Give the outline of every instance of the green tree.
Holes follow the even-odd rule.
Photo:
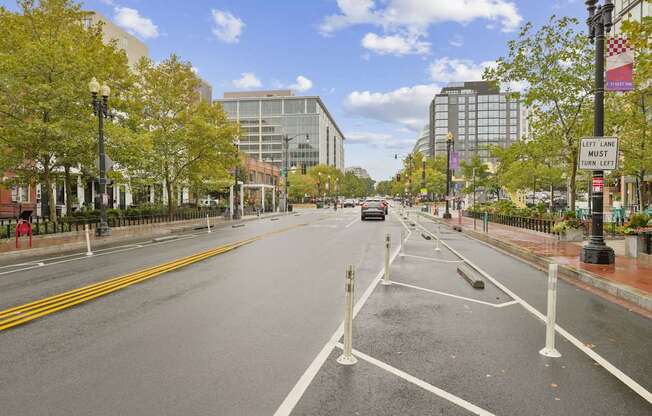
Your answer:
[[[579,21],[573,18],[552,16],[548,22],[534,33],[532,23],[528,23],[520,30],[518,39],[508,42],[509,51],[507,57],[498,58],[497,67],[486,69],[483,78],[497,81],[503,84],[518,83],[526,87],[522,95],[524,103],[536,111],[542,123],[537,124],[546,130],[553,129],[559,130],[557,152],[566,167],[569,179],[571,209],[575,208],[578,145],[579,138],[587,133],[587,124],[582,122],[583,110],[591,105],[593,88],[593,54],[586,35],[578,30]]]
[[[319,196],[324,196],[331,197],[336,195],[336,186],[339,190],[343,180],[343,175],[340,170],[333,166],[322,164],[309,168],[307,174],[313,178],[318,188]]]
[[[71,166],[91,165],[97,150],[97,123],[92,114],[87,84],[93,76],[107,83],[113,89],[112,101],[114,106],[120,107],[122,94],[128,88],[130,80],[126,55],[116,47],[115,42],[103,43],[101,25],[84,26],[83,22],[88,13],[82,11],[80,5],[69,0],[18,0],[18,14],[0,7],[0,142],[4,151],[0,154],[0,171],[11,170],[27,182],[41,181],[48,202],[50,220],[56,220],[55,201],[51,188],[61,167],[68,173]]]
[[[182,62],[176,55],[172,55],[158,65],[145,58],[139,62],[136,69],[137,81],[132,96],[132,107],[139,110],[130,115],[136,125],[137,133],[145,151],[143,159],[137,160],[138,165],[133,167],[136,175],[144,173],[153,181],[166,184],[168,212],[173,213],[177,191],[183,186],[204,181],[219,181],[226,178],[230,169],[237,164],[233,142],[238,132],[237,125],[228,121],[226,115],[220,106],[200,101],[198,94],[199,80],[192,70],[190,62]]]
[[[607,99],[607,120],[611,125],[613,134],[619,137],[619,149],[623,156],[622,172],[627,175],[633,175],[636,179],[639,209],[644,211],[645,205],[642,190],[646,175],[652,171],[652,17],[646,15],[640,22],[633,20],[625,20],[621,27],[623,33],[636,53],[634,67],[634,87],[632,91],[621,94],[608,94]]]
[[[289,184],[288,191],[290,200],[295,201],[301,201],[306,195],[309,197],[313,197],[317,195],[317,184],[314,178],[310,175],[305,175],[298,172],[289,172]]]

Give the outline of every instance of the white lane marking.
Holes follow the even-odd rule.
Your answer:
[[[404,257],[409,257],[427,260],[438,262],[447,263],[463,263],[463,260],[446,260],[420,256],[416,255],[402,254],[399,256]]]
[[[589,348],[577,338],[556,324],[555,327],[556,331],[579,349],[621,381],[623,383],[650,403],[652,403],[652,394],[642,386],[593,350]],[[542,321],[546,323],[546,316],[540,312],[482,269],[463,256],[451,247],[445,242],[440,242],[453,253],[464,260],[470,265],[525,308],[529,312]],[[426,232],[433,234],[424,227],[419,226]],[[467,235],[466,237],[479,241]]]
[[[337,225],[319,224],[312,224],[307,226],[310,228],[332,228],[330,229],[338,228],[338,226]]]
[[[0,272],[0,276],[13,273],[35,269],[41,267],[45,267],[75,261],[87,259],[134,250],[140,248],[147,247],[194,238],[198,235],[192,235],[183,237],[144,245],[138,244],[132,244],[121,246],[106,248],[95,251],[93,256],[86,256],[85,253],[79,253],[52,258],[48,259],[44,259],[44,261],[63,258],[65,260],[54,261],[46,263],[40,262],[33,266],[2,272]],[[115,248],[124,247],[123,249],[115,250]]]
[[[440,397],[473,413],[482,416],[495,416],[494,414],[475,405],[457,396],[447,392],[420,379],[390,365],[386,363],[376,359],[357,350],[353,349],[352,354],[386,371],[391,373]],[[344,347],[341,343],[337,343],[337,347],[341,349]]]
[[[427,292],[441,295],[458,299],[481,304],[497,308],[500,308],[518,303],[515,301],[511,301],[500,304],[495,304],[493,303],[465,297],[445,292],[438,291],[404,283],[396,281],[392,281],[392,284],[394,284],[410,288]]]
[[[349,228],[358,221],[361,219],[359,218],[356,217],[356,218],[345,226],[345,228]]]
[[[285,398],[273,416],[288,416],[292,411],[332,351],[343,334],[343,328],[344,324],[342,321],[339,326],[299,379],[295,385]],[[382,278],[384,273],[382,268],[360,298],[355,304],[353,312],[353,319],[358,313],[366,302]],[[390,259],[390,265],[398,255],[400,247],[395,251]],[[408,231],[408,237],[411,231],[399,217],[399,220]]]
[[[44,264],[43,262],[37,261],[31,261],[33,262],[28,262],[12,264],[8,265],[0,266],[0,269],[6,268],[10,268],[22,266],[29,266],[27,265],[34,266],[43,266]]]

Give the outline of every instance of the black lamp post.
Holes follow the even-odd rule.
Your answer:
[[[285,151],[284,164],[284,212],[288,212],[288,189],[289,183],[288,178],[289,178],[288,174],[289,164],[289,142],[295,138],[301,135],[301,134],[296,135],[289,138],[287,134],[283,136],[284,148]],[[305,134],[306,142],[309,143],[309,134]]]
[[[106,208],[108,204],[108,195],[106,192],[106,186],[107,182],[106,175],[106,158],[104,146],[104,119],[109,116],[108,111],[108,98],[110,94],[110,89],[108,85],[104,84],[100,87],[100,83],[93,77],[88,86],[92,96],[93,112],[98,118],[99,133],[98,138],[99,160],[100,216],[100,221],[99,225],[96,229],[96,236],[111,236],[111,229],[108,224]],[[101,94],[102,98],[98,100],[98,92]]]
[[[612,13],[614,6],[610,0],[605,0],[604,5],[596,7],[597,0],[585,0],[589,16],[587,22],[590,42],[595,42],[595,65],[594,134],[596,138],[604,136],[604,57],[605,33],[610,31],[612,24]],[[603,234],[603,187],[596,187],[592,193],[592,214],[591,233],[588,244],[583,246],[580,256],[580,260],[585,263],[600,264],[613,264],[615,260],[614,250],[605,244]],[[593,182],[599,182],[604,180],[604,170],[593,170]]]
[[[449,199],[451,183],[450,155],[452,143],[453,143],[453,135],[449,132],[447,136],[446,142],[447,156],[446,182],[446,203],[445,212],[443,215],[443,219],[451,219],[452,217],[449,208]]]
[[[426,163],[425,156],[422,156],[422,164],[421,183],[421,188],[424,189],[426,188]],[[423,194],[424,199],[425,201],[425,197]]]

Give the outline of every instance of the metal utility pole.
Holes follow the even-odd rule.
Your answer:
[[[425,156],[422,156],[422,165],[421,184],[421,188],[424,189],[426,188],[426,163]]]
[[[284,152],[284,199],[283,197],[284,212],[288,212],[288,189],[289,183],[288,179],[289,177],[288,173],[289,167],[289,142],[297,137],[303,134],[299,134],[289,138],[287,134],[283,136]],[[305,134],[306,140],[309,143],[309,134]]]
[[[451,184],[451,179],[450,158],[451,146],[453,142],[453,136],[450,131],[447,136],[446,142],[447,154],[446,190],[446,201],[445,212],[442,217],[445,219],[451,219],[452,217],[449,208],[450,203],[449,199]]]
[[[612,24],[612,13],[614,6],[611,0],[605,0],[604,5],[596,7],[597,0],[585,0],[589,16],[587,20],[590,41],[595,43],[595,65],[594,134],[596,138],[604,136],[604,61],[605,34],[610,31]],[[615,260],[614,250],[605,244],[603,234],[603,186],[593,188],[592,199],[592,214],[591,233],[588,244],[583,246],[580,256],[580,260],[585,263],[600,264],[613,264]],[[593,170],[593,183],[604,183],[604,170]]]
[[[475,231],[476,229],[476,216],[475,212],[476,208],[476,168],[473,168],[473,208],[474,206],[473,215],[473,225]]]

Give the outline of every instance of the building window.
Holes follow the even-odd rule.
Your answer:
[[[312,114],[317,112],[317,104],[316,99],[307,99],[306,104],[306,112]]]
[[[276,115],[280,115],[282,111],[282,107],[281,100],[263,100],[261,106],[263,116]]]
[[[285,114],[303,114],[305,111],[305,99],[289,99],[284,101],[284,108]]]
[[[446,96],[436,96],[435,99],[435,103],[438,104],[447,104],[448,102],[448,97]]]
[[[246,117],[259,117],[260,113],[259,111],[260,103],[259,101],[241,101],[239,104],[239,115],[241,118]]]

